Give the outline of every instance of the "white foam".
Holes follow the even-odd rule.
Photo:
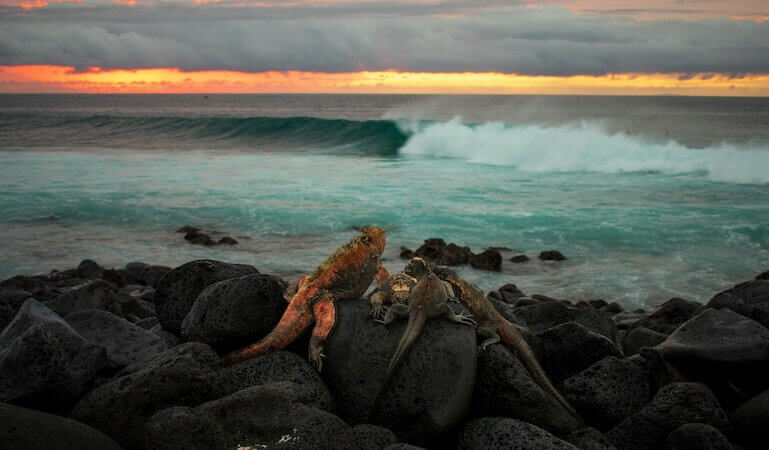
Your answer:
[[[651,143],[637,137],[608,133],[596,124],[585,123],[568,126],[549,127],[532,125],[513,126],[496,122],[471,125],[462,123],[460,117],[449,121],[420,125],[413,122],[400,125],[412,134],[399,153],[406,155],[424,155],[457,158],[476,163],[514,166],[521,170],[535,172],[588,172],[611,173],[634,172],[657,172],[671,174],[701,174],[715,181],[762,184],[769,183],[769,148],[740,148],[726,144],[706,149],[691,149],[672,141],[664,143]]]

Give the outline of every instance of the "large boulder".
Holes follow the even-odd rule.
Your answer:
[[[628,360],[615,357],[607,357],[592,365],[578,374],[564,381],[563,386],[564,395],[588,423],[600,429],[604,430],[612,427],[640,409],[651,400],[651,387],[649,378],[644,368]]]
[[[442,318],[429,321],[398,369],[383,396],[378,409],[372,416],[373,423],[381,424],[394,432],[402,440],[415,443],[426,442],[447,432],[462,420],[469,408],[475,380],[476,362],[476,348],[475,327],[450,322]],[[370,308],[367,302],[361,301],[337,302],[336,325],[325,346],[325,358],[322,375],[334,396],[339,415],[352,424],[366,421],[375,396],[383,381],[390,360],[406,327],[406,319],[388,327],[372,321],[369,316]]]
[[[690,301],[678,298],[672,298],[664,303],[648,316],[637,321],[629,329],[631,330],[638,327],[644,327],[663,334],[668,335],[685,322],[700,313],[704,310],[704,306],[698,302]]]
[[[734,410],[731,415],[731,420],[735,430],[735,436],[738,441],[754,448],[760,448],[766,445],[769,440],[769,390],[767,390],[744,403]]]
[[[644,327],[636,327],[626,334],[622,341],[621,339],[623,351],[626,356],[631,356],[638,353],[641,348],[648,347],[653,347],[664,341],[668,336]]]
[[[177,449],[181,450],[248,447],[255,448],[320,449],[380,449],[396,442],[396,437],[386,430],[368,425],[351,428],[344,421],[330,413],[304,404],[305,400],[294,383],[279,382],[245,389],[223,398],[206,403],[194,408],[178,407],[167,409],[153,416],[147,427],[146,449]]]
[[[733,447],[722,433],[711,425],[699,423],[689,423],[680,426],[671,433],[667,438],[665,448],[668,450],[732,450]]]
[[[567,441],[573,444],[579,449],[594,450],[616,450],[616,447],[612,443],[608,441],[602,433],[596,429],[587,427],[573,432],[567,439]]]
[[[550,250],[546,251],[541,251],[538,257],[541,260],[562,261],[567,259],[560,251],[556,250]]]
[[[334,401],[329,390],[322,380],[320,375],[306,360],[291,352],[285,351],[279,351],[238,363],[220,371],[229,383],[227,387],[228,392],[233,393],[250,387],[284,381],[295,383],[297,389],[305,400],[305,404],[324,410],[334,412]]]
[[[159,265],[150,265],[139,262],[131,262],[126,265],[124,269],[125,271],[130,273],[144,282],[142,283],[153,287],[157,287],[158,283],[163,276],[172,270],[170,267]]]
[[[182,265],[167,273],[157,284],[155,298],[157,316],[163,328],[175,334],[180,334],[182,322],[189,312],[199,294],[207,287],[217,282],[246,275],[259,273],[257,269],[249,265],[232,264],[211,260],[197,260]]]
[[[232,350],[251,343],[269,333],[279,321],[287,304],[283,297],[283,292],[287,284],[278,277],[262,274],[252,274],[217,282],[204,289],[197,297],[190,311],[185,318],[181,328],[182,336],[185,340],[204,342],[222,352]]]
[[[702,381],[718,392],[720,398],[724,399],[732,387],[749,394],[759,392],[769,387],[769,330],[756,322],[728,309],[707,309],[680,327],[654,349],[669,363],[690,379]]]
[[[143,441],[145,425],[151,416],[159,410],[180,405],[194,406],[218,397],[224,393],[221,383],[221,377],[216,373],[219,363],[219,358],[210,347],[200,343],[186,343],[165,352],[140,361],[123,369],[118,375],[97,387],[83,398],[73,409],[71,415],[74,419],[90,425],[108,435],[125,447],[138,447]]]
[[[102,348],[89,342],[52,311],[32,298],[24,303],[14,319],[0,335],[0,401],[32,406],[38,409],[57,410],[67,407],[88,390],[98,373],[108,365],[107,355]]]
[[[106,281],[100,280],[96,280],[83,286],[64,293],[54,300],[46,302],[47,306],[62,317],[67,315],[76,311],[96,309],[105,310],[122,317],[123,313],[119,298],[112,285]]]
[[[559,436],[567,435],[581,427],[581,424],[552,397],[536,384],[520,361],[503,345],[498,344],[490,346],[479,356],[475,390],[473,397],[472,410],[473,415],[478,417],[493,416],[501,416],[514,418],[533,424]]]
[[[642,409],[624,420],[606,435],[607,439],[619,448],[628,449],[640,449],[659,448],[663,446],[668,435],[682,425],[689,423],[703,423],[713,426],[722,432],[728,433],[730,427],[725,414],[718,401],[710,390],[704,384],[679,382],[666,385],[659,390],[651,402]]]
[[[151,356],[168,350],[168,346],[162,338],[107,311],[99,310],[87,310],[73,313],[67,316],[65,320],[79,334],[92,343],[105,349],[112,365],[118,367],[126,366]]]
[[[501,417],[483,417],[475,420],[467,424],[462,431],[457,448],[461,450],[504,450],[514,448],[518,450],[533,450],[550,449],[577,450],[575,446],[554,436],[546,431],[531,424],[511,418]]]
[[[718,293],[708,302],[707,307],[718,309],[727,308],[744,316],[754,320],[761,324],[765,327],[769,328],[769,280],[764,279],[760,280],[757,279],[739,284],[728,290]]]
[[[502,258],[501,254],[498,250],[492,249],[487,249],[481,253],[470,257],[469,262],[471,267],[476,269],[488,271],[495,271],[497,272],[501,270]]]
[[[6,404],[0,402],[0,447],[7,449],[44,450],[79,450],[83,449],[120,450],[120,446],[112,440],[98,431],[88,426],[67,418]]]
[[[532,305],[516,308],[515,313],[518,318],[525,323],[531,331],[538,333],[567,322],[577,323],[594,332],[603,335],[613,342],[617,342],[617,329],[612,319],[602,312],[592,308],[573,308],[556,301],[543,301]]]
[[[424,244],[416,250],[415,255],[437,265],[447,265],[451,266],[464,264],[468,263],[473,254],[469,247],[465,247],[459,246],[453,243],[446,244],[444,240],[440,238],[431,238],[424,241]]]
[[[614,343],[602,335],[594,332],[577,323],[567,322],[541,333],[537,334],[538,349],[537,353],[541,360],[542,366],[554,382],[558,383],[586,369],[591,365],[609,356],[620,357],[621,353]]]
[[[81,278],[86,279],[96,279],[103,273],[105,269],[96,262],[90,259],[86,259],[81,261],[76,270],[77,275]]]
[[[16,313],[9,305],[0,303],[0,334],[4,330],[7,325],[11,323]]]

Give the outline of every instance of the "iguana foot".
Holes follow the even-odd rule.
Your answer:
[[[478,336],[484,339],[478,347],[478,355],[484,352],[488,346],[500,342],[500,337],[496,330],[492,328],[484,327],[479,327],[477,331]]]
[[[446,302],[441,304],[437,305],[437,309],[432,314],[438,313],[435,315],[444,317],[450,321],[456,323],[460,323],[473,326],[476,325],[476,321],[471,317],[473,316],[469,314],[465,314],[464,310],[461,314],[456,314],[453,308]]]
[[[319,373],[322,370],[323,358],[325,358],[325,354],[323,353],[323,349],[322,345],[318,345],[318,346],[310,348],[309,352],[308,357],[311,363],[316,369]]]
[[[388,308],[383,320],[376,319],[375,322],[385,324],[383,325],[388,325],[395,322],[400,318],[404,318],[409,316],[410,309],[409,305],[401,303],[397,303],[392,305]]]
[[[369,316],[378,322],[382,320],[385,316],[387,310],[384,306],[380,305],[372,305],[372,308],[370,313]]]

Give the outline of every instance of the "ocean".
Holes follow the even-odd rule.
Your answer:
[[[390,231],[385,263],[391,271],[401,269],[400,246],[416,249],[425,238],[438,237],[479,251],[488,246],[504,246],[533,258],[528,264],[505,261],[499,274],[460,267],[459,273],[487,290],[512,282],[525,292],[575,300],[601,298],[632,308],[654,306],[673,296],[706,302],[714,293],[769,269],[769,99],[746,98],[542,96],[247,95],[0,95],[0,278],[74,267],[85,257],[116,268],[134,260],[174,266],[193,259],[208,258],[252,264],[264,272],[291,278],[310,270],[366,223],[383,225]],[[185,224],[223,231],[241,241],[236,247],[190,245],[174,230]],[[569,259],[561,262],[538,262],[537,253],[558,249]]]

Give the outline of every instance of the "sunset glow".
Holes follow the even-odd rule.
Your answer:
[[[615,94],[622,95],[649,94],[748,96],[769,96],[769,75],[756,75],[733,78],[722,75],[703,75],[685,76],[681,74],[619,74],[604,76],[529,76],[495,73],[421,73],[390,71],[366,71],[346,73],[325,73],[292,71],[251,73],[232,71],[199,71],[187,72],[174,68],[162,68],[125,70],[103,70],[95,68],[77,72],[73,67],[42,65],[0,66],[0,92],[12,93],[37,92],[118,93],[282,93],[297,92],[320,93],[446,93],[465,94],[469,93],[494,94]]]

